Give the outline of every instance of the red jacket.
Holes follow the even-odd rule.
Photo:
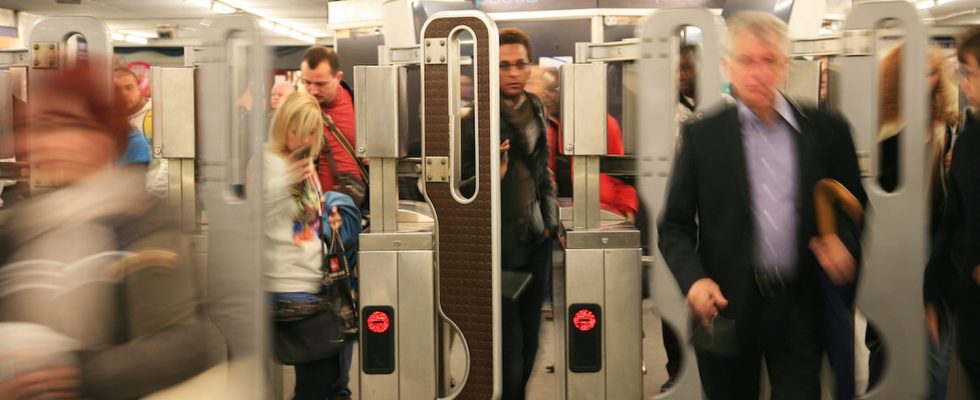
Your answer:
[[[600,173],[600,207],[623,216],[628,214],[635,215],[638,209],[638,198],[635,188],[618,179],[607,174]],[[563,141],[559,121],[549,117],[548,135],[549,147],[549,167],[555,172],[557,154],[562,154],[561,147]],[[607,114],[607,154],[612,155],[624,155],[621,127],[612,116]],[[561,175],[557,172],[552,176]],[[573,176],[569,173],[564,175]],[[558,192],[562,192],[561,187]]]
[[[329,164],[326,151],[330,151],[334,158],[339,173],[350,173],[363,179],[355,159],[349,155],[342,145],[336,140],[328,129],[324,125],[325,142],[319,160],[318,171],[321,184],[324,191],[329,191],[334,185],[334,179]],[[356,149],[356,125],[353,96],[343,85],[339,85],[336,95],[329,105],[321,105],[323,112],[330,116],[339,130],[344,134],[351,146]]]

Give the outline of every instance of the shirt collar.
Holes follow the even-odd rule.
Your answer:
[[[800,128],[795,116],[793,109],[788,100],[781,93],[777,92],[773,107],[777,114],[796,131],[799,132]],[[742,102],[736,98],[737,109],[740,121],[744,122],[749,121],[760,124],[762,123],[758,116],[752,111]]]

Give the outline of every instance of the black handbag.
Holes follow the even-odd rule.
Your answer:
[[[311,315],[300,319],[274,322],[274,353],[279,362],[286,365],[302,364],[333,357],[340,353],[345,345],[345,334],[341,331],[342,321],[329,305],[329,299],[321,297],[321,301],[326,304]]]
[[[351,272],[346,257],[346,252],[338,231],[334,230],[329,248],[324,241],[323,259],[321,265],[325,290],[318,295],[316,301],[289,300],[280,300],[275,302],[272,307],[274,323],[274,353],[279,362],[286,365],[303,364],[336,356],[343,350],[347,336],[358,332],[357,299],[350,283]],[[330,271],[331,258],[336,258],[340,267],[338,271]]]

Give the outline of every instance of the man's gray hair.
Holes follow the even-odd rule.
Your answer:
[[[724,45],[725,53],[730,56],[734,50],[734,44],[735,38],[745,34],[749,34],[767,43],[777,47],[782,50],[782,54],[788,57],[789,55],[790,42],[786,23],[770,13],[758,11],[743,11],[736,14],[727,20],[727,36]]]

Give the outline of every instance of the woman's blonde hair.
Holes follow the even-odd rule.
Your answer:
[[[882,58],[879,75],[880,113],[880,121],[882,125],[898,123],[904,123],[900,119],[902,105],[901,100],[901,65],[903,61],[904,43],[892,49]],[[940,66],[940,76],[930,95],[930,102],[931,112],[929,119],[931,125],[941,123],[955,125],[957,121],[957,115],[952,106],[956,91],[942,55],[936,48],[930,48],[927,72],[933,62],[938,62]]]
[[[320,106],[315,97],[307,93],[295,92],[285,98],[273,116],[270,126],[268,147],[271,151],[282,156],[287,156],[290,152],[286,146],[286,137],[290,127],[294,127],[299,135],[311,135],[315,138],[309,150],[309,155],[316,155],[320,153],[323,140],[323,123]]]

